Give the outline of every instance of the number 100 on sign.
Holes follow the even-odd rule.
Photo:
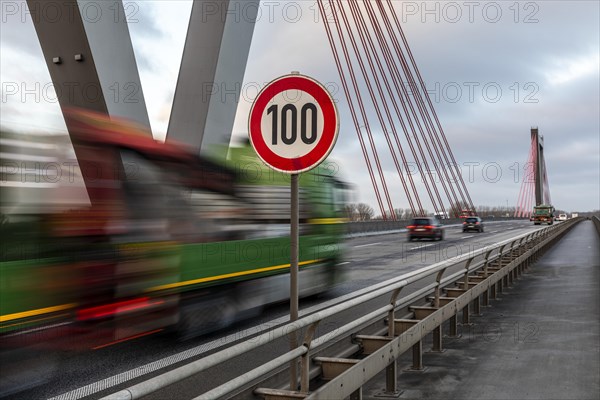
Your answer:
[[[249,121],[249,134],[251,142],[260,158],[269,166],[282,172],[293,173],[302,172],[313,168],[326,158],[335,143],[339,129],[337,110],[329,93],[316,81],[309,77],[298,75],[287,75],[273,81],[260,92],[251,109]]]
[[[300,111],[300,118],[298,118],[298,110],[296,104],[286,102],[285,95],[289,92],[284,92],[278,96],[277,103],[271,105],[267,110],[267,115],[271,118],[270,122],[266,117],[261,123],[266,132],[270,124],[271,130],[271,145],[276,146],[281,142],[286,145],[311,145],[316,141],[317,137],[322,130],[322,123],[323,119],[314,102],[308,102],[303,104]],[[302,143],[296,143],[299,138]],[[291,147],[285,148],[289,151]]]

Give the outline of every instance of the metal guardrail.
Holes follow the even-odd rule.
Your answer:
[[[300,392],[271,389],[257,389],[253,392],[268,399],[304,398],[311,399],[342,398],[360,393],[362,385],[383,370],[387,370],[386,392],[396,392],[396,359],[409,349],[413,348],[413,367],[420,368],[422,361],[422,338],[433,332],[434,350],[442,350],[442,325],[449,320],[451,334],[456,332],[458,313],[462,310],[463,323],[468,322],[470,306],[478,315],[481,304],[485,305],[521,274],[533,262],[539,257],[543,249],[557,239],[582,218],[577,218],[529,233],[407,273],[370,287],[362,295],[307,316],[225,349],[105,397],[105,400],[131,400],[140,398],[266,344],[307,327],[302,345],[236,378],[201,395],[194,399],[216,399],[230,395],[300,358]],[[388,304],[320,337],[313,338],[319,323],[323,320],[371,300],[392,293]],[[351,336],[359,340],[363,354],[370,354],[361,360],[315,357],[319,348],[332,341],[344,340]],[[356,330],[366,323],[387,320],[387,336],[356,336]],[[310,367],[316,362],[321,364],[320,373],[327,371],[327,383],[314,391],[309,393]],[[409,307],[411,319],[396,319],[396,313],[411,304],[422,301],[432,295],[429,305]],[[426,280],[425,285],[407,296],[399,298],[400,291],[408,285]],[[447,287],[462,278],[457,287]],[[442,290],[446,290],[446,296],[442,296]]]
[[[600,218],[597,216],[592,216],[591,219],[592,220],[599,235],[600,235]]]

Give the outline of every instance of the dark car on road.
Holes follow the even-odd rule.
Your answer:
[[[472,230],[480,232],[484,232],[484,225],[482,219],[478,217],[468,217],[463,222],[462,227],[462,231],[465,232]]]
[[[407,226],[408,232],[408,242],[418,238],[426,238],[439,240],[443,240],[444,234],[443,226],[436,218],[432,217],[417,217],[419,218],[414,218],[409,226]]]

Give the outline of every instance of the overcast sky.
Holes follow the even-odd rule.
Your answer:
[[[599,1],[469,2],[397,2],[397,8],[413,52],[457,161],[461,165],[472,199],[476,205],[504,206],[516,204],[520,186],[515,180],[516,167],[522,167],[528,156],[531,126],[537,126],[545,139],[545,154],[552,201],[557,208],[572,211],[600,209],[600,26]],[[314,0],[296,2],[278,1],[264,2],[256,25],[243,87],[248,89],[239,104],[233,137],[245,137],[249,109],[256,91],[252,89],[294,69],[338,88],[340,83],[323,25],[316,17]],[[57,132],[65,129],[58,105],[43,87],[51,82],[32,23],[25,12],[15,15],[6,13],[8,2],[26,10],[26,2],[2,1],[2,29],[0,37],[2,94],[1,127],[20,131]],[[124,3],[135,14],[130,24],[130,30],[154,137],[160,139],[165,137],[192,1],[141,1]],[[377,205],[343,92],[333,90],[341,116],[340,136],[331,157],[340,165],[340,178],[355,183],[357,200]],[[408,207],[398,179],[393,180],[393,165],[388,161],[385,166],[395,207]],[[16,82],[23,88],[39,88],[39,97],[6,95],[5,83]],[[501,88],[499,97],[492,90],[484,94],[483,87]]]

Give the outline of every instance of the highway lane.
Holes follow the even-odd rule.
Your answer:
[[[464,254],[527,232],[539,229],[544,226],[535,226],[530,221],[514,221],[485,222],[485,229],[484,233],[474,232],[462,232],[461,226],[449,226],[445,228],[445,239],[441,241],[422,240],[407,242],[406,233],[386,234],[352,239],[347,243],[349,250],[345,266],[348,271],[349,282],[336,289],[336,293],[341,293],[347,290],[358,289],[390,278],[398,274],[403,273],[453,257]]]
[[[46,384],[22,393],[12,398],[48,398],[52,397],[78,399],[90,394],[92,398],[115,391],[119,388],[129,386],[133,382],[208,354],[223,346],[227,346],[250,335],[285,322],[288,314],[288,306],[283,304],[269,308],[258,318],[240,323],[226,330],[182,343],[175,340],[172,336],[161,334],[124,343],[80,355],[65,355],[62,365],[62,371],[57,378]],[[445,240],[440,242],[426,241],[406,242],[406,233],[397,233],[349,239],[346,243],[348,249],[346,259],[341,263],[347,271],[347,280],[330,291],[327,295],[301,301],[301,310],[317,309],[343,296],[403,273],[527,232],[541,228],[526,221],[503,221],[499,222],[486,222],[486,231],[482,233],[463,233],[459,226],[446,227]],[[204,388],[236,374],[239,369],[227,365],[225,374],[221,369],[204,375],[201,385],[192,385],[197,389]],[[269,352],[264,352],[259,356],[249,355],[249,362],[260,362],[262,357],[270,357]],[[177,393],[187,396],[187,388],[181,387]],[[345,321],[335,321],[334,325],[338,326]],[[348,315],[346,319],[351,320],[354,315]]]

